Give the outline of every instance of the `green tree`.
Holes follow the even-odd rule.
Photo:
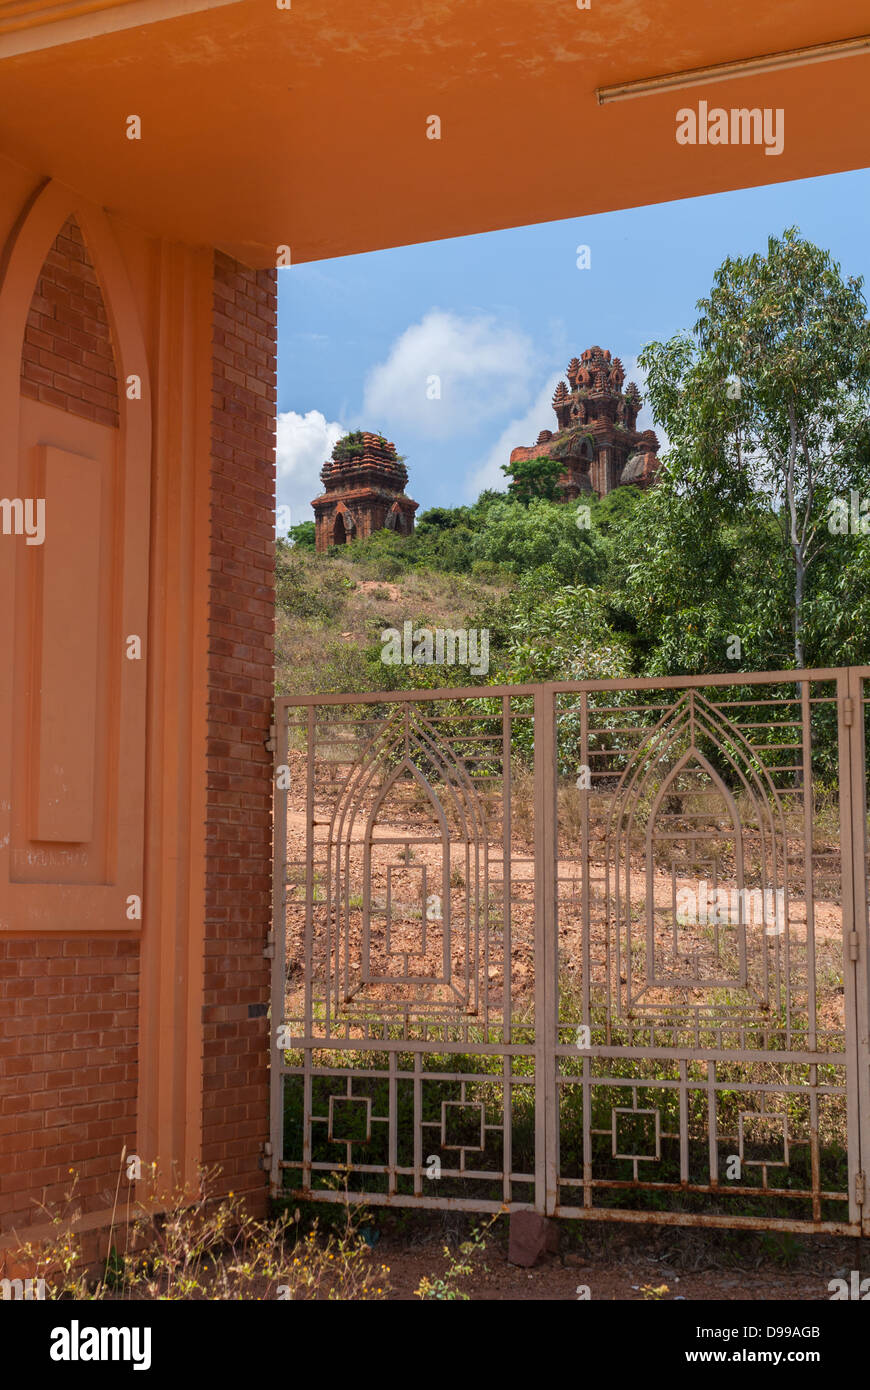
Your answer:
[[[551,572],[543,570],[523,579],[514,595],[510,596],[505,624],[507,636],[503,679],[511,684],[555,680],[613,679],[630,675],[630,654],[624,641],[611,627],[598,590],[581,585],[558,587]]]
[[[501,471],[511,479],[508,486],[508,493],[511,498],[527,505],[534,499],[557,500],[561,493],[559,482],[565,466],[558,460],[545,457],[539,457],[501,465]]]
[[[432,531],[428,529],[419,534],[415,531],[411,548],[415,564],[443,572],[466,573],[470,571],[476,555],[477,534],[467,527],[459,525]]]
[[[434,507],[420,514],[417,519],[414,534],[418,537],[441,533],[459,527],[468,527],[470,520],[470,511],[468,507],[461,506],[453,508]]]
[[[762,505],[746,507],[740,515],[718,513],[678,490],[666,473],[658,485],[640,498],[635,509],[625,518],[613,544],[614,565],[608,574],[609,602],[630,629],[636,667],[644,674],[653,676],[786,667],[791,664],[790,578],[778,522]],[[741,647],[735,651],[734,636],[739,636]]]
[[[315,550],[316,534],[315,522],[311,520],[306,520],[289,529],[288,536],[293,546],[300,549],[309,550]]]
[[[556,584],[590,583],[600,576],[603,566],[601,543],[594,526],[587,529],[578,525],[578,516],[574,506],[534,498],[523,508],[505,500],[490,504],[486,514],[486,524],[475,537],[475,558],[501,565],[513,574],[520,575],[548,566]]]
[[[738,521],[762,511],[775,521],[789,572],[793,662],[804,667],[807,581],[810,568],[831,543],[830,504],[868,480],[855,441],[865,426],[870,368],[870,340],[861,278],[844,277],[830,255],[789,228],[780,238],[769,237],[767,254],[726,259],[716,272],[710,297],[699,301],[700,317],[692,333],[648,345],[640,355],[653,412],[671,439],[665,464],[673,492],[691,500],[698,529],[692,544],[704,548],[712,528],[726,516]]]

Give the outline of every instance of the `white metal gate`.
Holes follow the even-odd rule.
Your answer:
[[[523,1206],[567,1217],[861,1233],[869,1097],[864,682],[870,669],[837,670],[320,697],[278,701],[271,1146],[273,1193],[337,1200],[345,1187],[369,1203],[495,1210]]]

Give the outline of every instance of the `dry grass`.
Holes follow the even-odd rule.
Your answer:
[[[375,1259],[364,1234],[372,1219],[364,1207],[351,1202],[345,1185],[342,1205],[330,1205],[321,1218],[308,1223],[298,1208],[270,1220],[257,1221],[247,1214],[243,1203],[232,1193],[220,1201],[208,1196],[218,1173],[202,1171],[197,1194],[176,1190],[162,1195],[151,1181],[148,1207],[127,1197],[115,1206],[117,1219],[109,1233],[107,1255],[98,1275],[86,1267],[76,1227],[77,1177],[74,1173],[62,1206],[42,1209],[52,1232],[39,1242],[26,1242],[6,1253],[16,1267],[26,1269],[28,1278],[44,1280],[47,1299],[86,1301],[267,1301],[384,1301],[391,1296],[390,1267]],[[469,1300],[465,1287],[485,1246],[484,1238],[495,1216],[452,1252],[445,1247],[446,1263],[439,1273],[422,1274],[413,1295],[422,1300]],[[118,1187],[121,1192],[125,1161],[122,1153]],[[333,1186],[341,1190],[342,1173],[334,1173]]]
[[[161,1195],[152,1183],[148,1206],[127,1197],[116,1210],[117,1222],[108,1239],[108,1252],[102,1269],[96,1277],[85,1265],[80,1239],[76,1232],[77,1180],[75,1174],[60,1208],[44,1210],[52,1233],[37,1243],[27,1241],[10,1253],[16,1266],[26,1266],[30,1277],[44,1279],[48,1298],[56,1300],[282,1300],[384,1300],[389,1294],[388,1268],[373,1261],[362,1233],[366,1214],[346,1201],[341,1228],[323,1233],[316,1222],[304,1233],[298,1209],[271,1220],[258,1221],[247,1214],[243,1203],[233,1192],[219,1202],[208,1195],[217,1173],[202,1173],[197,1194],[177,1190]]]
[[[371,568],[339,558],[327,558],[301,552],[279,560],[276,641],[276,685],[278,695],[318,693],[328,691],[366,691],[381,688],[383,681],[375,681],[364,651],[379,643],[381,631],[388,627],[402,628],[403,621],[424,622],[431,627],[479,626],[474,615],[504,592],[504,587],[462,575],[415,569],[387,582]]]

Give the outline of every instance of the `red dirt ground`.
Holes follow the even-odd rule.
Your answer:
[[[828,1283],[836,1277],[848,1279],[852,1268],[870,1274],[870,1249],[866,1240],[786,1235],[636,1227],[615,1223],[606,1227],[561,1222],[561,1253],[544,1256],[532,1270],[507,1263],[507,1224],[503,1222],[488,1235],[485,1252],[474,1257],[474,1272],[457,1284],[474,1301],[578,1301],[578,1286],[588,1286],[591,1301],[645,1301],[644,1289],[668,1289],[660,1295],[666,1301],[829,1301]],[[442,1249],[446,1242],[453,1250],[469,1233],[469,1223],[448,1213],[430,1220],[413,1219],[407,1232],[399,1230],[391,1214],[385,1221],[371,1257],[388,1266],[393,1301],[412,1300],[422,1277],[439,1277],[448,1263]]]

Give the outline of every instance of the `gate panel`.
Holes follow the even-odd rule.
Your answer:
[[[275,1194],[384,1203],[491,1210],[529,1206],[557,1216],[859,1233],[862,1215],[862,1129],[869,1116],[866,837],[862,673],[846,670],[320,698],[278,702],[272,1171]]]
[[[559,827],[557,854],[560,1013],[555,1037],[559,1102],[550,1127],[560,1156],[556,1212],[561,1215],[803,1228],[860,1229],[854,970],[849,947],[852,929],[850,797],[843,798],[844,828],[837,815],[838,770],[852,758],[843,717],[846,675],[824,681],[805,672],[782,680],[667,681],[558,693]]]
[[[367,1201],[488,1209],[536,1203],[536,1122],[543,1130],[545,1110],[534,1103],[540,1063],[536,1048],[533,699],[513,693],[480,699],[351,698],[283,707],[280,736],[291,783],[284,828],[278,823],[276,925],[279,961],[272,1018],[284,1021],[273,1085],[284,1132],[273,1132],[276,1183],[329,1200],[342,1196],[335,1180]]]

